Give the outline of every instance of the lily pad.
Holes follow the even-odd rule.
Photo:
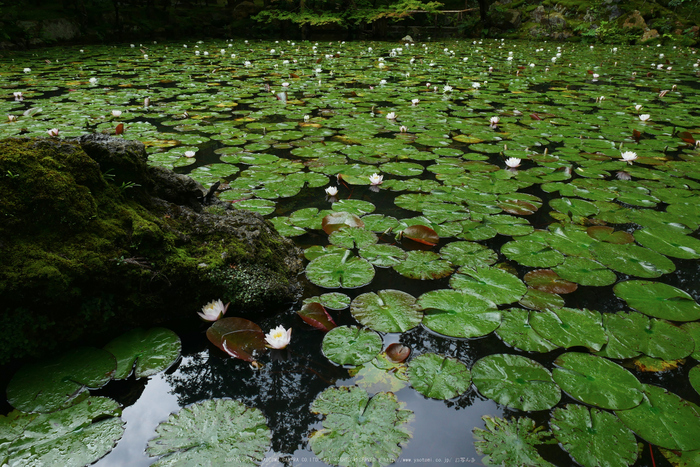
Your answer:
[[[371,361],[364,364],[358,367],[348,369],[348,374],[354,378],[354,383],[371,394],[375,394],[381,392],[396,392],[402,389],[408,385],[407,367],[405,363],[392,361],[385,353],[381,353]]]
[[[700,449],[700,407],[660,387],[651,385],[642,385],[644,398],[639,405],[628,410],[616,410],[616,414],[624,424],[644,440],[663,448],[681,451],[687,451]]]
[[[557,346],[567,348],[577,346],[584,346],[594,350],[599,350],[607,343],[607,335],[602,325],[602,318],[600,313],[594,310],[563,307],[547,310],[531,312],[529,321],[534,330],[543,337]]]
[[[554,271],[547,269],[543,270],[541,269],[528,272],[524,277],[524,281],[528,286],[541,291],[549,293],[562,294],[572,293],[578,288],[577,284],[563,279]]]
[[[367,261],[355,256],[351,256],[350,250],[346,250],[343,254],[330,254],[318,257],[309,262],[306,268],[306,275],[309,281],[320,287],[331,288],[356,288],[369,284],[374,277],[375,273],[374,267]]]
[[[536,427],[535,422],[528,417],[514,418],[509,421],[504,419],[491,417],[487,415],[482,417],[486,426],[486,430],[475,428],[473,433],[476,440],[474,444],[477,452],[486,456],[481,460],[488,466],[518,466],[541,467],[556,467],[541,457],[535,446],[543,444],[556,444],[555,440],[551,439],[552,434],[541,427]]]
[[[497,253],[483,245],[474,242],[462,241],[456,241],[448,244],[439,250],[442,258],[448,260],[454,265],[472,268],[480,268],[485,266],[489,266],[496,262],[498,257]]]
[[[429,329],[438,333],[452,337],[471,338],[487,335],[497,328],[501,322],[501,315],[493,303],[464,292],[446,289],[429,291],[418,298],[418,305],[424,314],[423,325]]]
[[[650,316],[676,321],[694,321],[700,319],[700,307],[690,295],[679,289],[664,283],[648,281],[635,281],[620,282],[612,289],[618,297],[626,301],[631,308]]]
[[[556,266],[564,262],[564,257],[561,253],[546,244],[538,242],[526,240],[518,240],[509,242],[502,246],[501,251],[507,258],[516,262],[524,266],[537,267],[539,268]]]
[[[325,356],[330,360],[341,365],[359,365],[369,361],[379,354],[382,348],[382,338],[375,332],[368,329],[361,328],[354,326],[338,326],[327,333],[324,337],[322,345],[322,350]]]
[[[469,369],[462,363],[456,359],[431,353],[426,353],[411,360],[408,366],[408,375],[411,386],[417,391],[427,397],[437,399],[449,399],[459,396],[468,390],[471,384],[471,375]]]
[[[686,259],[696,259],[700,258],[700,240],[684,234],[676,229],[659,227],[648,227],[634,232],[634,239],[643,246],[662,254],[675,258]]]
[[[99,389],[110,381],[116,370],[117,364],[113,355],[105,350],[87,347],[72,350],[58,356],[26,365],[20,368],[10,381],[7,388],[7,394],[8,402],[14,407],[25,412],[52,412],[72,405],[78,396],[89,389]]]
[[[49,465],[56,465],[72,467],[80,467],[94,463],[111,451],[115,444],[123,435],[125,422],[120,419],[121,409],[116,401],[103,397],[88,397],[69,407],[52,413],[27,413],[14,410],[6,416],[0,416],[0,431],[3,441],[0,447],[0,459],[8,466]]]
[[[619,410],[630,409],[639,405],[643,398],[642,385],[631,373],[613,362],[604,358],[577,352],[569,352],[562,355],[553,362],[559,367],[552,371],[553,378],[565,392],[575,399],[583,403],[610,410]]]
[[[311,405],[311,412],[325,416],[322,429],[313,432],[309,437],[309,443],[314,453],[323,461],[331,464],[352,467],[364,467],[368,464],[385,466],[395,462],[401,452],[403,446],[411,437],[406,425],[412,416],[412,411],[401,409],[394,393],[381,392],[371,397],[365,390],[358,387],[330,387],[320,393]]]
[[[526,310],[515,308],[502,311],[502,321],[499,327],[495,332],[503,342],[510,346],[525,351],[546,353],[559,347],[541,336],[533,329],[529,323],[529,319],[530,313]]]
[[[441,259],[437,253],[428,251],[413,250],[408,252],[404,261],[392,267],[399,273],[407,278],[420,280],[437,279],[448,276],[452,273],[452,268],[449,262]]]
[[[220,319],[210,326],[206,333],[209,340],[215,345],[230,356],[250,362],[255,361],[258,355],[262,353],[266,350],[265,335],[259,326],[251,321],[242,318],[232,317]]]
[[[512,274],[504,270],[491,267],[474,269],[468,268],[461,268],[459,274],[455,274],[450,280],[450,286],[459,291],[470,294],[485,300],[490,301],[498,305],[516,302],[522,298],[528,290],[523,282]]]
[[[366,246],[359,251],[361,257],[365,259],[375,266],[380,267],[392,267],[401,263],[406,257],[406,252],[402,249],[394,245],[384,244],[374,244]]]
[[[304,304],[301,309],[297,313],[302,319],[306,323],[316,328],[326,332],[336,327],[335,323],[331,317],[320,303],[316,302],[309,302],[311,303]]]
[[[360,228],[364,227],[364,222],[357,215],[342,211],[340,212],[334,212],[327,215],[322,219],[322,228],[328,235],[335,231],[347,227]],[[295,223],[293,216],[289,216],[296,225],[300,225],[296,222]]]
[[[103,348],[113,354],[117,361],[117,369],[113,377],[115,379],[126,379],[134,369],[135,378],[147,377],[167,369],[180,358],[181,344],[179,337],[171,330],[164,328],[152,328],[147,330],[141,329],[135,329],[113,340]]]
[[[527,411],[547,410],[555,406],[561,398],[561,391],[552,379],[550,372],[540,364],[523,356],[507,354],[494,354],[478,360],[472,367],[472,375],[474,384],[481,394],[505,406]]]
[[[156,428],[157,436],[149,440],[146,452],[151,457],[162,456],[153,466],[190,465],[197,465],[204,459],[214,465],[256,466],[262,461],[271,444],[271,430],[267,427],[265,417],[259,409],[247,407],[237,400],[211,399],[188,406],[173,414]]]
[[[656,278],[675,271],[675,266],[673,262],[664,256],[651,250],[632,244],[627,244],[621,245],[602,242],[598,242],[591,246],[591,250],[596,260],[609,268],[624,274],[645,278]]]
[[[605,286],[613,284],[617,281],[617,275],[605,266],[598,262],[590,259],[569,256],[565,258],[564,262],[553,269],[559,276],[566,280],[586,286]]]
[[[637,458],[637,445],[635,436],[618,418],[608,412],[575,404],[569,404],[562,408],[555,409],[550,420],[550,425],[553,435],[577,463],[585,467],[616,467],[633,465]]]
[[[376,292],[370,292],[359,295],[351,302],[351,313],[358,322],[378,332],[405,332],[419,325],[423,318],[423,314],[418,310],[415,297],[403,291],[387,289]]]

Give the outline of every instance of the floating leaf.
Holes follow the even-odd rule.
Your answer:
[[[377,243],[378,239],[377,235],[373,232],[358,228],[354,228],[350,229],[343,229],[332,232],[329,236],[329,242],[334,245],[349,249],[356,248],[361,250]]]
[[[408,367],[408,375],[411,386],[417,391],[427,397],[437,399],[451,399],[460,395],[467,391],[471,384],[471,375],[469,369],[457,359],[431,353],[426,353],[411,360]]]
[[[401,263],[406,257],[407,253],[402,249],[394,245],[382,244],[367,245],[359,251],[361,257],[365,259],[375,266],[380,267],[392,267]]]
[[[696,392],[700,394],[700,365],[697,365],[691,369],[688,374],[689,381],[691,385]]]
[[[642,385],[631,373],[620,366],[607,359],[587,354],[575,352],[569,352],[562,355],[553,362],[559,367],[554,369],[552,373],[554,379],[565,392],[578,401],[598,407],[613,410],[629,409],[640,404],[643,398]]]
[[[695,467],[700,465],[700,450],[690,451],[675,451],[659,448],[659,450],[670,463],[675,467]]]
[[[368,464],[385,466],[395,462],[402,450],[402,445],[411,438],[406,425],[412,416],[412,411],[401,409],[395,395],[391,393],[381,392],[372,397],[364,390],[358,387],[330,387],[320,393],[311,405],[311,411],[325,416],[322,429],[313,432],[309,437],[309,443],[314,453],[323,461],[331,464],[352,467],[364,467]]]
[[[417,242],[432,246],[436,245],[439,241],[439,235],[432,229],[423,225],[411,225],[402,231],[402,236],[408,238]]]
[[[594,350],[600,350],[607,341],[607,335],[602,325],[602,318],[600,313],[594,310],[568,308],[562,308],[531,312],[529,320],[531,325],[536,332],[549,341],[558,346],[566,348],[578,346],[584,346]]]
[[[467,267],[475,269],[491,265],[497,261],[498,256],[496,252],[478,243],[465,241],[456,241],[448,244],[440,249],[440,256],[454,265]]]
[[[509,242],[502,246],[501,251],[508,259],[515,261],[524,266],[536,267],[540,268],[557,266],[564,261],[564,256],[553,248],[546,244],[538,242],[526,240],[518,240]]]
[[[542,311],[547,309],[562,308],[566,302],[564,300],[560,295],[541,291],[536,289],[528,288],[527,293],[517,302],[522,306],[529,309]]]
[[[599,242],[592,245],[591,250],[596,260],[613,270],[626,274],[646,278],[655,278],[668,273],[675,271],[675,266],[672,261],[660,254],[648,249],[632,244],[619,245],[602,242]]]
[[[603,226],[590,226],[587,230],[588,235],[597,240],[617,244],[625,244],[634,242],[635,238],[630,234],[624,231],[614,231],[613,227]]]
[[[336,327],[335,323],[331,317],[320,303],[316,302],[312,302],[304,305],[302,307],[297,313],[303,321],[312,326],[323,331],[327,332]]]
[[[156,428],[157,436],[148,441],[147,454],[152,457],[162,456],[153,466],[186,465],[198,465],[204,460],[212,465],[256,466],[262,461],[271,445],[271,432],[261,411],[255,408],[251,408],[236,400],[210,399],[189,406],[170,416]]]
[[[522,281],[512,274],[504,270],[491,267],[474,269],[466,268],[460,269],[459,274],[455,274],[450,280],[450,286],[459,291],[464,292],[494,303],[498,305],[516,302],[521,299],[528,289]]]
[[[110,381],[116,369],[117,364],[113,355],[105,350],[87,347],[72,350],[58,356],[26,365],[20,368],[10,381],[7,388],[7,394],[8,402],[14,407],[25,412],[52,412],[72,405],[78,396],[88,389],[98,389]]]
[[[679,365],[685,363],[685,359],[673,360],[666,360],[654,358],[646,356],[641,356],[636,358],[632,361],[632,365],[627,365],[628,367],[633,368],[641,372],[663,372],[677,369]]]
[[[115,379],[126,379],[134,368],[135,378],[147,377],[167,369],[179,358],[181,350],[181,343],[179,337],[173,331],[163,328],[152,328],[147,330],[141,329],[135,329],[116,338],[106,345],[104,349],[113,354],[117,361],[117,369],[113,377]]]
[[[419,325],[423,318],[423,314],[418,310],[415,297],[402,291],[388,289],[378,291],[377,293],[371,292],[359,295],[351,302],[351,313],[358,322],[378,332],[405,332]]]
[[[0,445],[0,459],[8,466],[30,466],[57,465],[69,467],[80,467],[94,463],[111,451],[115,444],[123,435],[125,422],[120,419],[121,409],[118,403],[111,399],[103,397],[87,397],[74,405],[55,412],[40,414],[12,411],[6,416],[0,416],[0,433],[2,433],[2,445]]]
[[[396,392],[407,386],[408,377],[406,364],[392,361],[385,353],[381,353],[371,361],[359,367],[351,368],[348,371],[349,375],[354,378],[354,383],[371,394],[375,394],[379,392]]]
[[[357,215],[346,212],[333,212],[322,218],[322,229],[328,234],[345,227],[360,228],[364,227],[364,223]],[[293,221],[297,226],[298,225],[293,219]]]
[[[696,259],[700,258],[700,240],[682,233],[675,229],[660,227],[647,227],[643,229],[635,231],[634,238],[640,244],[656,252],[676,258],[685,259]]]
[[[640,404],[628,410],[617,409],[615,413],[625,425],[641,438],[660,447],[673,450],[687,451],[700,449],[700,407],[660,387],[651,385],[642,385],[644,397]]]
[[[574,257],[569,256],[565,258],[564,263],[552,269],[562,278],[585,286],[605,286],[613,284],[617,281],[617,275],[609,269],[596,261],[590,259]]]
[[[486,415],[482,417],[486,425],[486,430],[475,428],[473,433],[476,440],[474,444],[477,452],[486,456],[482,459],[484,465],[497,466],[556,467],[540,456],[535,446],[542,444],[552,444],[557,443],[551,437],[551,432],[543,431],[544,427],[537,427],[532,419],[523,417],[509,421],[499,418],[494,418]]]
[[[342,254],[330,254],[318,257],[312,260],[306,267],[306,275],[309,281],[320,287],[331,288],[354,288],[363,286],[370,283],[374,277],[375,273],[374,267],[366,260],[356,257],[351,257],[351,250],[347,250]]]
[[[528,286],[541,291],[549,293],[562,294],[572,293],[578,288],[577,284],[564,280],[555,272],[551,270],[540,270],[529,271],[524,277],[524,281]]]
[[[499,327],[495,332],[504,343],[517,349],[532,352],[548,352],[559,347],[540,336],[530,325],[529,320],[530,313],[526,310],[515,308],[510,309],[502,311],[502,321]]]
[[[613,289],[615,295],[627,302],[628,306],[640,312],[654,317],[677,321],[694,321],[700,319],[700,307],[690,295],[679,289],[663,283],[648,281],[634,281],[619,282]]]
[[[259,326],[251,321],[242,318],[233,317],[221,319],[213,323],[206,332],[207,338],[215,345],[230,356],[249,362],[255,361],[257,356],[266,350],[265,335]]]
[[[537,362],[519,355],[503,354],[494,354],[478,360],[472,367],[472,377],[475,385],[481,394],[505,406],[527,411],[546,410],[555,406],[561,398],[561,392],[559,388],[554,382],[549,371]]]
[[[385,352],[388,358],[393,362],[397,363],[401,363],[405,361],[409,357],[411,353],[411,349],[408,347],[398,343],[393,343],[386,347]]]
[[[337,292],[331,292],[320,295],[320,302],[326,309],[337,310],[342,310],[346,308],[350,305],[351,301],[350,297],[345,294]]]
[[[322,345],[322,350],[325,356],[330,360],[341,365],[359,365],[369,361],[379,354],[382,348],[382,338],[374,331],[353,326],[338,326],[327,333],[324,337]]]
[[[404,261],[392,267],[399,273],[407,278],[420,280],[437,279],[448,276],[452,273],[452,268],[449,262],[442,260],[438,254],[433,252],[427,251],[414,250],[408,252]]]
[[[630,466],[637,460],[637,445],[635,435],[626,428],[618,418],[607,412],[574,404],[568,404],[563,408],[554,409],[550,422],[550,426],[553,434],[564,450],[568,452],[577,463],[585,467],[607,467]]]
[[[423,325],[436,332],[445,335],[454,337],[471,338],[487,335],[498,327],[501,321],[501,315],[493,303],[476,297],[470,294],[447,289],[429,291],[418,298],[418,305],[424,314]]]

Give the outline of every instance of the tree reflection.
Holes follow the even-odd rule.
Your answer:
[[[238,400],[249,406],[258,408],[264,413],[273,434],[272,449],[279,453],[292,453],[300,447],[309,430],[309,426],[318,421],[318,417],[310,412],[309,406],[318,394],[339,379],[347,378],[347,371],[332,364],[320,353],[323,334],[318,331],[303,331],[302,345],[296,345],[293,349],[269,352],[260,359],[264,366],[258,370],[253,370],[247,362],[229,357],[216,349],[212,348],[185,357],[177,371],[165,377],[172,388],[171,393],[177,396],[179,404],[183,406],[207,399],[218,398],[230,398]]]

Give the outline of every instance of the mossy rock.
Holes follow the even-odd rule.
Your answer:
[[[203,188],[189,177],[146,165],[147,156],[143,144],[101,135],[89,135],[70,142],[56,139],[9,139],[0,141],[0,271],[0,362],[29,353],[39,353],[57,345],[106,330],[139,325],[150,325],[180,317],[194,316],[204,303],[216,298],[229,302],[239,316],[270,312],[295,299],[301,289],[295,277],[303,270],[300,252],[289,240],[279,236],[272,225],[256,213],[235,209],[213,198],[214,207],[203,206]]]

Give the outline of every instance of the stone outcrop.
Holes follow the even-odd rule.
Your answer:
[[[68,341],[78,341],[108,329],[148,326],[180,317],[191,317],[213,298],[231,302],[230,315],[251,317],[276,311],[295,300],[301,289],[296,277],[304,270],[299,250],[288,240],[278,235],[271,224],[255,213],[234,209],[214,197],[206,206],[204,188],[189,177],[146,165],[147,156],[143,144],[104,135],[89,135],[73,141],[54,139],[11,139],[0,141],[0,275],[0,362],[29,353],[38,353]]]
[[[638,10],[634,10],[625,20],[622,26],[624,28],[632,28],[645,30],[647,29],[647,25],[644,19]]]

